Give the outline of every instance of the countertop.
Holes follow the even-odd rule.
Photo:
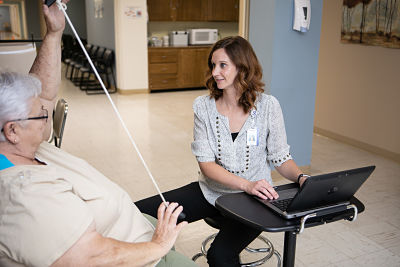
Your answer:
[[[191,45],[187,46],[164,46],[158,47],[152,46],[148,46],[149,49],[175,49],[173,48],[178,49],[176,48],[180,49],[184,49],[201,48],[210,48],[213,46],[211,45]]]

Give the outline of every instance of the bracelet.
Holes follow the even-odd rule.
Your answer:
[[[300,174],[297,179],[297,183],[300,183],[300,178],[305,177],[312,177],[310,175],[304,174]]]

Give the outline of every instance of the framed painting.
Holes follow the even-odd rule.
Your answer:
[[[352,43],[381,46],[400,49],[400,0],[343,0],[342,16],[341,39],[341,43]]]

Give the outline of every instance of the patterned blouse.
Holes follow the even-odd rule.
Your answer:
[[[277,166],[292,158],[289,152],[286,135],[282,111],[278,100],[273,96],[262,93],[259,94],[255,103],[255,108],[253,108],[235,140],[233,142],[230,130],[228,118],[220,114],[217,110],[215,100],[208,95],[200,96],[196,98],[193,105],[194,113],[194,140],[191,145],[192,149],[192,153],[196,156],[198,162],[214,162],[236,175],[251,181],[255,181],[265,179],[272,185],[270,164]],[[215,206],[215,200],[224,193],[240,192],[231,189],[209,178],[200,171],[199,180],[200,186],[203,193],[208,202]],[[258,145],[248,145],[247,140],[248,131],[252,129],[257,129],[258,135]]]

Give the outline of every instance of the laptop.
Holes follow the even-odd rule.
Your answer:
[[[265,200],[255,197],[259,201],[280,215],[287,219],[302,217],[308,214],[315,213],[319,216],[326,214],[330,212],[335,212],[347,209],[347,205],[350,204],[350,200],[353,196],[374,170],[376,166],[369,166],[360,168],[325,174],[308,177],[300,189],[297,184],[288,184],[275,187],[275,189],[279,195],[279,198],[275,200]]]

